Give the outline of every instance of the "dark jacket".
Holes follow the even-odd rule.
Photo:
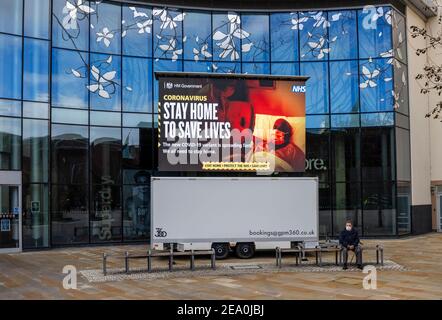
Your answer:
[[[346,230],[341,231],[339,238],[339,243],[344,247],[351,246],[349,245],[357,246],[360,242],[357,230],[354,228],[353,227],[351,231],[348,231],[345,229]]]

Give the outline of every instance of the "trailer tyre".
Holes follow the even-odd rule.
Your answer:
[[[212,246],[212,247],[215,251],[215,255],[216,259],[223,260],[221,259],[226,259],[229,253],[229,244],[225,243],[214,243]]]
[[[255,252],[255,248],[253,243],[238,243],[236,247],[236,254],[239,258],[244,259],[249,259],[253,257]]]

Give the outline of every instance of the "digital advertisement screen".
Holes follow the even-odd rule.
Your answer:
[[[305,78],[276,79],[271,77],[253,76],[243,77],[187,75],[170,75],[157,73],[159,89],[158,118],[159,152],[158,157],[159,171],[221,171],[254,172],[267,174],[273,172],[303,172],[305,168]]]

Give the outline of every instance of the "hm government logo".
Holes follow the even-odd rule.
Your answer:
[[[169,82],[165,83],[165,88],[168,89],[172,89],[173,87],[173,83],[172,82]]]
[[[292,90],[292,92],[297,93],[305,93],[306,91],[306,86],[304,85],[293,85]]]

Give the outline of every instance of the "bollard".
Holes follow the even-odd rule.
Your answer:
[[[173,247],[170,248],[169,263],[169,271],[171,272],[173,268]]]
[[[380,250],[379,245],[376,245],[376,264],[380,265],[379,264],[379,252]]]
[[[151,250],[148,250],[147,263],[147,268],[149,274],[151,271]]]
[[[191,254],[190,267],[190,268],[193,272],[195,269],[194,253],[194,250],[191,250]]]
[[[126,251],[125,254],[125,272],[128,273],[129,273],[129,261],[128,256],[129,258],[129,252]]]
[[[276,247],[275,249],[276,263],[277,268],[279,265],[279,255],[278,250],[279,252],[279,247]]]
[[[215,260],[215,252],[214,248],[212,248],[211,261],[211,267],[214,271],[216,269]]]
[[[105,276],[107,275],[107,264],[106,266],[107,261],[107,257],[106,253],[103,253],[103,264],[102,269],[104,277]]]

